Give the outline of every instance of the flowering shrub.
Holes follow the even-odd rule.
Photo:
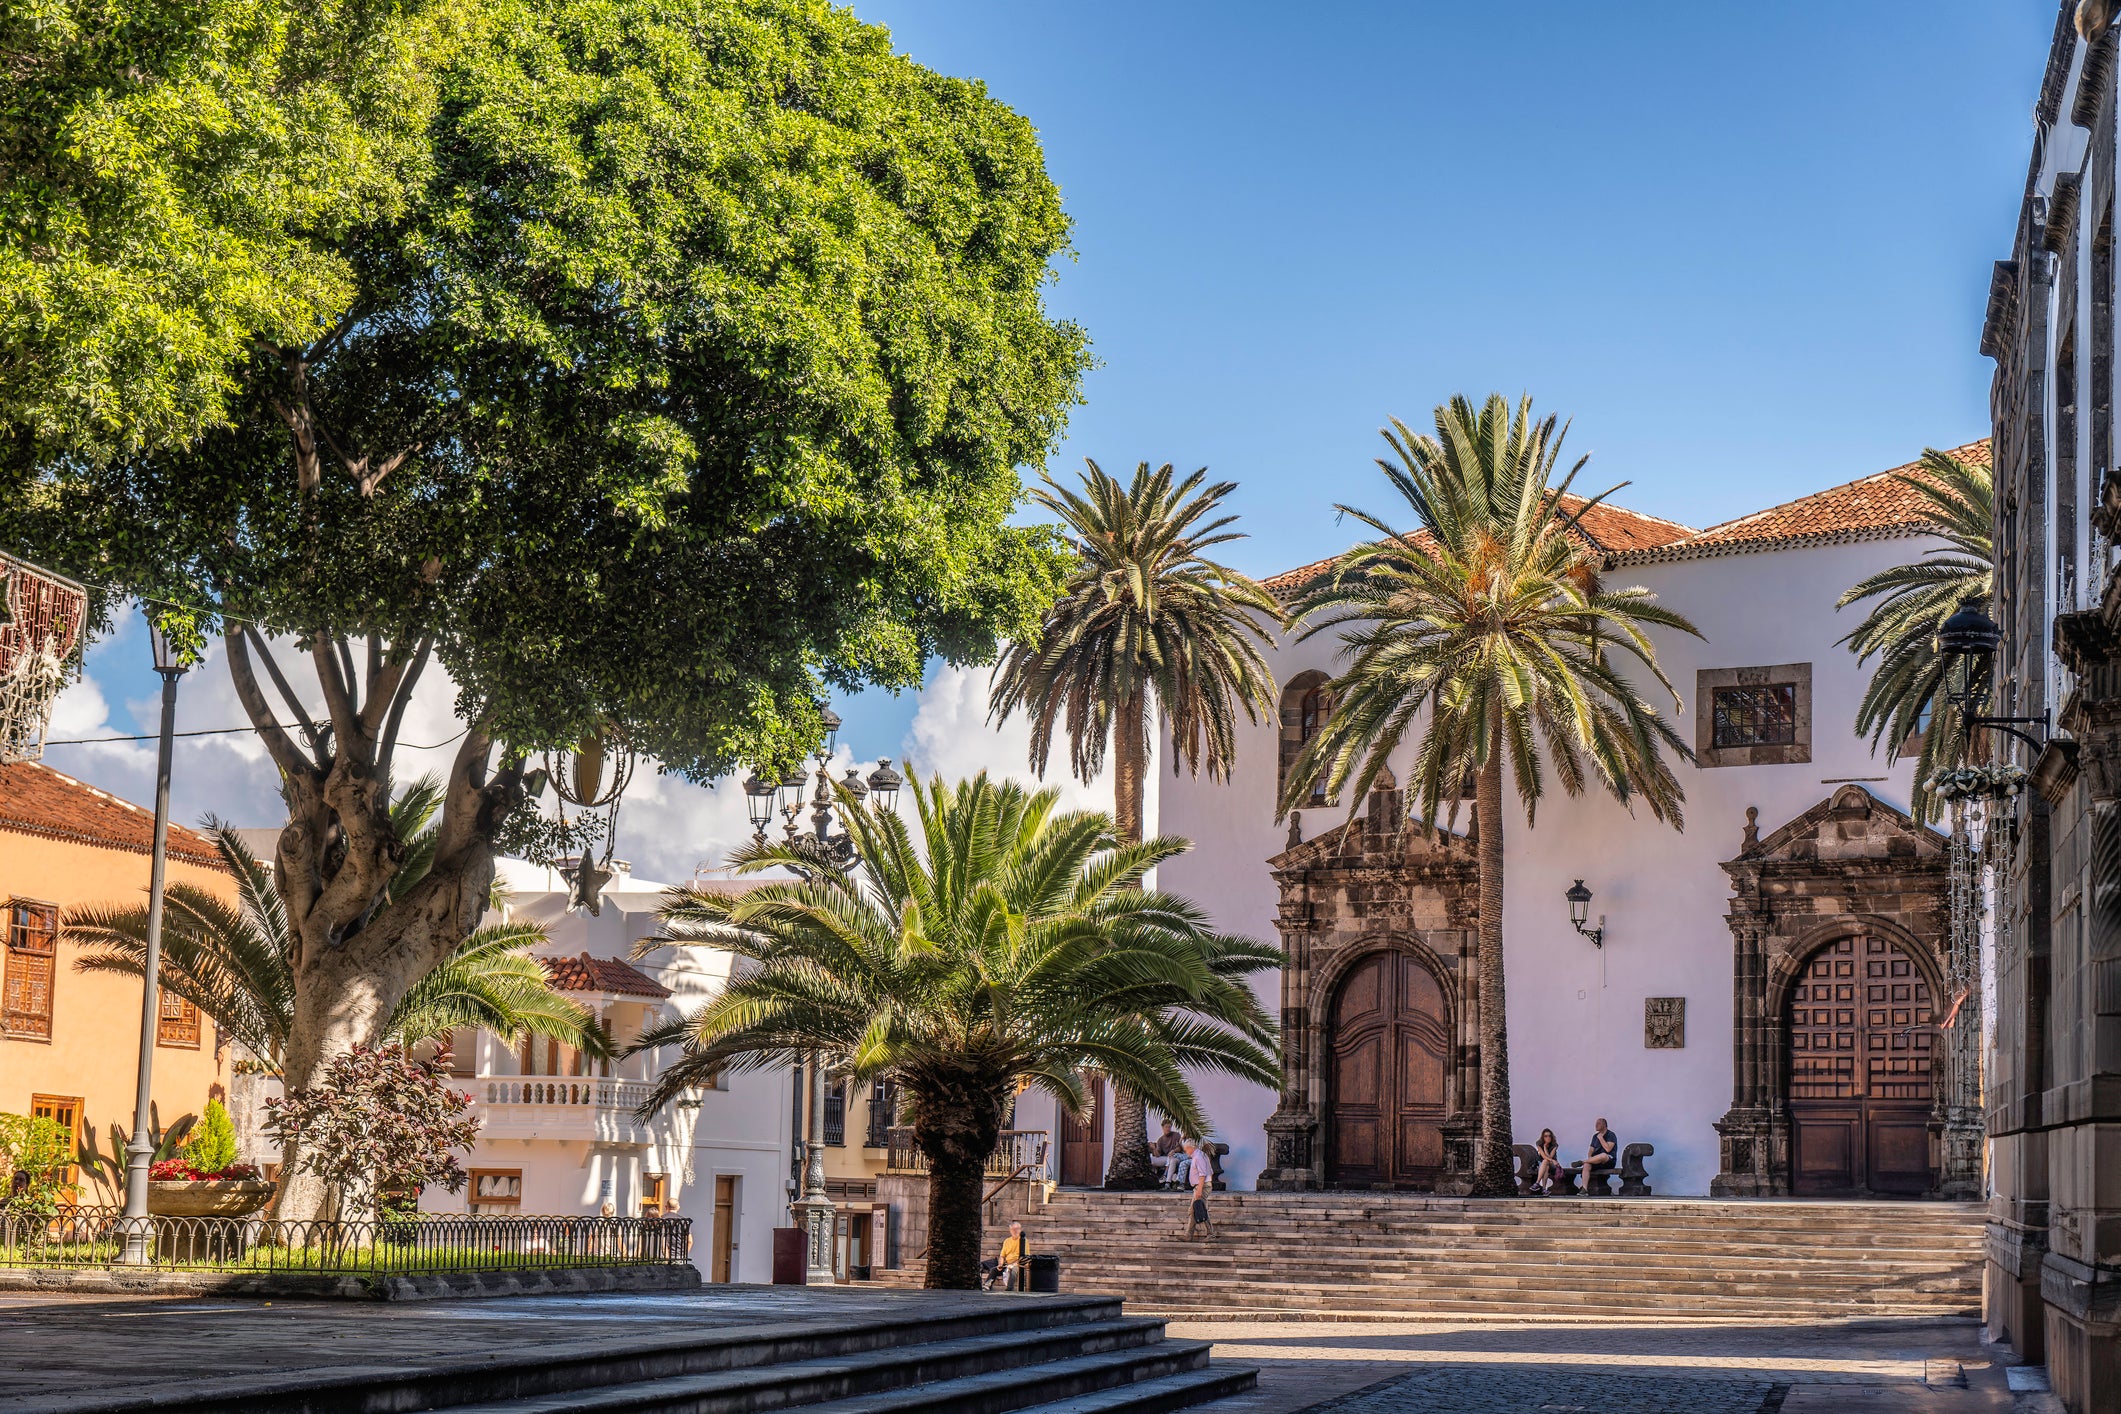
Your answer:
[[[150,1179],[156,1181],[243,1181],[259,1179],[260,1171],[256,1165],[236,1163],[212,1170],[203,1170],[186,1157],[180,1156],[151,1164],[149,1172]]]
[[[398,1045],[357,1049],[330,1061],[323,1084],[269,1100],[266,1131],[298,1155],[296,1166],[342,1189],[350,1209],[380,1210],[382,1195],[434,1183],[451,1192],[461,1188],[469,1178],[452,1151],[472,1149],[479,1129],[466,1097],[443,1081],[437,1067],[412,1061]]]
[[[0,1213],[24,1217],[47,1217],[55,1212],[61,1195],[66,1167],[73,1159],[71,1137],[65,1129],[49,1118],[0,1113]]]

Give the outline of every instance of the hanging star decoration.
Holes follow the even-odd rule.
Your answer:
[[[578,860],[574,872],[565,876],[570,880],[568,909],[583,908],[593,917],[600,916],[602,887],[613,877],[610,870],[599,867],[592,852],[585,849]]]

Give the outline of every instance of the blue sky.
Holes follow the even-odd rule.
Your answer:
[[[1050,307],[1088,329],[1098,361],[1053,467],[1064,475],[1089,455],[1113,471],[1164,459],[1234,479],[1246,540],[1228,558],[1262,576],[1342,549],[1335,500],[1386,509],[1371,460],[1387,416],[1419,422],[1450,393],[1523,392],[1574,421],[1568,446],[1592,454],[1591,484],[1633,483],[1618,501],[1701,526],[1984,435],[1989,364],[1975,349],[1992,260],[2006,254],[2032,137],[2030,110],[2056,13],[2051,0],[1890,4],[1872,0],[1768,6],[1649,4],[1037,4],[991,0],[859,0],[856,13],[891,30],[895,48],[942,72],[977,78],[1036,125],[1075,226],[1076,259],[1060,268]],[[858,751],[894,753],[912,728],[917,700],[870,694],[841,708]],[[154,683],[130,634],[91,658],[114,730]],[[95,775],[57,749],[53,764]]]

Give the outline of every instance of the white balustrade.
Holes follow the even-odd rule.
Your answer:
[[[590,1137],[621,1142],[647,1143],[645,1128],[633,1115],[653,1090],[649,1082],[595,1077],[521,1076],[483,1075],[458,1086],[482,1111],[483,1131],[490,1137]]]

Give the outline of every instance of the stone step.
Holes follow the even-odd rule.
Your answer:
[[[1031,1408],[1051,1401],[1207,1370],[1208,1344],[1163,1340],[1161,1321],[1119,1321],[1046,1332],[1036,1339],[1006,1335],[912,1345],[861,1357],[798,1362],[753,1369],[631,1382],[620,1386],[457,1406],[457,1414],[751,1414],[794,1407],[838,1413],[953,1409],[1001,1411]]]
[[[856,1309],[832,1324],[771,1322],[710,1329],[697,1334],[628,1336],[620,1330],[588,1352],[539,1353],[517,1348],[499,1356],[473,1348],[447,1363],[382,1376],[371,1370],[267,1371],[194,1382],[180,1390],[129,1389],[84,1408],[159,1414],[393,1414],[403,1410],[576,1409],[614,1389],[720,1376],[739,1402],[697,1408],[790,1408],[778,1369],[821,1402],[888,1386],[890,1379],[933,1379],[997,1369],[1006,1374],[1018,1348],[1040,1363],[1098,1355],[1127,1356],[1163,1344],[1161,1321],[1125,1318],[1118,1298],[1091,1295],[982,1301],[946,1314],[910,1309],[903,1315]],[[826,1367],[860,1372],[887,1384],[833,1388]],[[663,1409],[665,1405],[620,1403],[611,1408]],[[1054,1397],[1081,1391],[1059,1388]]]
[[[1807,1260],[1818,1255],[1851,1252],[1922,1259],[1937,1252],[1982,1251],[1980,1239],[1957,1234],[1927,1242],[1881,1235],[1865,1242],[1837,1237],[1830,1242],[1797,1245],[1792,1237],[1764,1241],[1738,1236],[1660,1238],[1654,1234],[1613,1234],[1589,1231],[1574,1238],[1483,1236],[1439,1236],[1428,1250],[1460,1252],[1598,1252],[1621,1256],[1640,1253],[1678,1256],[1747,1253]],[[1109,1233],[1027,1223],[1036,1251],[1094,1246],[1107,1251],[1139,1238],[1142,1248],[1152,1250],[1183,1237],[1182,1225],[1127,1233],[1123,1241]],[[1286,1256],[1292,1240],[1271,1240],[1218,1224],[1212,1227],[1214,1249],[1230,1254]],[[1417,1247],[1397,1234],[1342,1234],[1337,1240],[1315,1239],[1302,1242],[1305,1252],[1358,1252],[1380,1248]],[[996,1246],[1004,1234],[992,1233]]]

